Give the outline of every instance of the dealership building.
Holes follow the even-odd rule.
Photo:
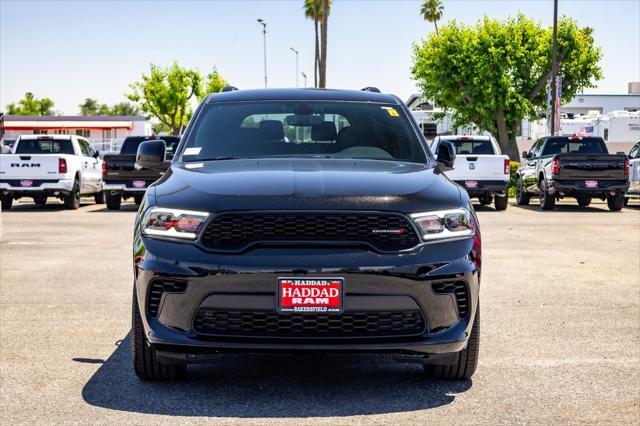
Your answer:
[[[98,151],[105,152],[117,152],[124,138],[131,135],[142,136],[152,135],[152,124],[145,116],[26,116],[4,115],[2,122],[4,132],[3,140],[13,140],[23,134],[52,134],[75,135],[87,138]]]

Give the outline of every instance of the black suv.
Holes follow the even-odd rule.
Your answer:
[[[456,153],[449,142],[440,143],[436,162],[406,106],[396,97],[369,89],[361,91],[342,91],[297,89],[229,90],[207,96],[195,112],[165,175],[148,188],[136,219],[133,252],[135,273],[132,341],[135,372],[145,380],[175,379],[190,362],[212,361],[217,353],[240,351],[269,352],[322,351],[395,353],[397,360],[422,363],[429,378],[466,379],[472,376],[477,366],[479,343],[479,293],[481,258],[480,229],[467,193],[441,173],[452,168]],[[136,160],[140,167],[161,168],[166,153],[163,140],[141,143]]]

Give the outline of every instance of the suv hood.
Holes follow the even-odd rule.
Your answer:
[[[246,159],[174,164],[154,186],[157,206],[211,212],[240,210],[375,210],[398,211],[406,213],[461,207],[461,198],[459,188],[430,165],[389,161],[333,159],[280,158],[276,159]]]

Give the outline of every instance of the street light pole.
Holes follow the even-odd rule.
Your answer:
[[[299,80],[298,73],[299,53],[300,52],[292,47],[290,47],[290,50],[294,52],[296,56],[296,87],[297,89],[299,87],[298,78]]]
[[[557,26],[558,4],[558,0],[554,0],[553,42],[552,55],[551,89],[551,135],[555,136],[556,129],[557,99],[557,75],[558,71],[557,56]]]
[[[307,75],[303,72],[301,72],[302,77],[303,75],[304,81],[304,88],[308,87],[307,86]]]
[[[266,39],[266,29],[267,23],[265,20],[261,19],[257,19],[257,22],[263,26],[263,40],[264,62],[264,75],[265,89],[267,86],[267,60]]]

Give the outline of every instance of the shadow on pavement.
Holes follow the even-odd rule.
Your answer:
[[[125,204],[123,203],[120,208],[119,210],[110,210],[106,207],[104,207],[100,209],[95,210],[91,210],[90,213],[115,213],[124,212],[128,213],[133,212],[137,212],[139,206],[136,204],[131,203],[129,204]]]
[[[3,210],[3,212],[15,212],[38,213],[43,213],[61,211],[66,211],[63,203],[55,201],[49,201],[44,205],[37,205],[34,203],[17,203],[15,202],[10,210]],[[80,205],[80,209],[83,209],[84,207],[96,205],[93,201],[89,201],[89,199],[82,199]]]
[[[554,209],[551,211],[543,211],[536,202],[535,203],[527,206],[519,205],[515,204],[514,207],[532,211],[537,211],[541,213],[541,214],[553,212],[564,213],[611,213],[606,204],[599,205],[598,207],[594,207],[590,206],[586,207],[582,207],[578,205],[564,204],[556,204]]]
[[[82,392],[84,400],[92,405],[115,410],[161,415],[260,418],[323,417],[377,414],[420,410],[443,406],[453,402],[456,394],[468,390],[472,385],[471,381],[459,382],[429,381],[423,378],[421,365],[395,363],[390,356],[374,355],[339,355],[299,354],[295,356],[256,354],[223,354],[212,364],[189,366],[186,377],[180,381],[159,383],[144,382],[135,377],[131,363],[130,339],[128,335],[85,385]],[[82,358],[75,358],[80,362],[87,362]]]

